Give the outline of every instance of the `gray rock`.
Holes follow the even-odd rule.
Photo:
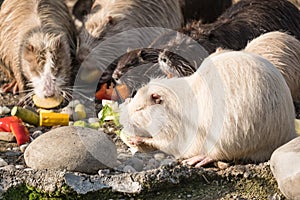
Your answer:
[[[298,187],[300,184],[300,137],[298,137],[286,144],[276,149],[272,155],[270,161],[271,170],[276,179],[278,183],[279,188],[284,195],[289,199],[300,199],[300,191]]]
[[[34,169],[56,169],[74,171],[86,173],[97,173],[99,169],[112,168],[116,166],[117,152],[115,144],[113,143],[105,133],[87,128],[69,126],[63,127],[52,130],[42,135],[32,142],[26,149],[24,155],[25,161],[28,166]]]
[[[132,173],[132,172],[136,172],[136,169],[134,168],[130,165],[126,165],[123,170],[123,172]]]
[[[99,118],[89,118],[88,121],[88,123],[95,123],[100,121]]]
[[[8,165],[8,164],[4,159],[0,158],[0,167],[3,167]]]
[[[43,132],[39,130],[34,132],[33,133],[32,135],[33,139],[35,139],[42,135],[43,133]]]
[[[19,147],[21,152],[24,153],[29,144],[27,143],[25,144],[24,144]]]
[[[165,156],[166,157],[164,153],[156,153],[154,156],[155,160],[162,161],[164,158],[165,160]]]
[[[142,160],[138,158],[134,157],[130,159],[126,162],[128,164],[126,165],[130,165],[137,171],[141,171],[143,170],[143,166],[144,164]]]
[[[10,132],[0,132],[0,140],[4,141],[11,142],[15,141],[15,139],[14,135]]]

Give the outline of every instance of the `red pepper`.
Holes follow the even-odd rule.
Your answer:
[[[10,128],[10,124],[13,123],[22,123],[22,122],[18,117],[14,116],[9,116],[11,117],[5,117],[0,119],[0,128],[6,132],[11,132]]]
[[[11,123],[10,125],[11,131],[14,135],[17,141],[17,143],[19,146],[26,143],[30,141],[29,132],[27,128],[22,124],[16,123]]]
[[[104,100],[102,99],[111,100],[111,95],[107,94],[107,89],[108,91],[107,87],[107,83],[105,83],[101,85],[101,87],[96,93],[95,97],[99,100]]]
[[[0,119],[0,131],[11,132],[13,133],[16,138],[17,142],[19,146],[26,143],[30,141],[29,132],[27,128],[22,124],[22,120],[15,116],[11,116],[9,117],[5,117]]]
[[[107,100],[112,100],[116,101],[120,98],[125,99],[129,97],[129,91],[128,87],[124,84],[115,86],[115,87],[116,88],[112,87],[107,88],[107,84],[106,83],[101,86],[101,87],[96,93],[96,98],[100,100],[106,99]],[[116,93],[116,89],[117,90],[119,94]]]

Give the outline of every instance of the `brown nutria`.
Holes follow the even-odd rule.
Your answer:
[[[171,31],[160,36],[153,41],[149,48],[139,49],[138,50],[129,52],[122,57],[118,62],[116,69],[114,70],[113,77],[115,80],[119,79],[126,73],[130,70],[137,67],[142,64],[149,63],[159,63],[158,67],[165,73],[161,75],[166,75],[170,77],[174,76],[178,77],[191,75],[200,65],[204,58],[208,57],[208,54],[205,49],[200,46],[197,42],[186,36],[177,32]],[[168,41],[170,37],[172,40]],[[175,39],[172,37],[175,36]],[[141,68],[138,69],[142,70]]]
[[[203,24],[204,23],[211,23],[215,21],[224,11],[232,5],[232,0],[181,0],[183,16],[184,16],[185,22],[188,22],[192,20],[201,20]]]
[[[275,67],[268,61],[260,56],[243,51],[227,51],[212,55],[205,59],[197,71],[192,75],[188,77],[152,80],[138,91],[134,98],[128,100],[121,106],[120,121],[124,128],[124,134],[128,137],[126,142],[133,146],[159,149],[180,159],[189,159],[185,161],[191,165],[202,166],[214,161],[223,160],[227,161],[239,160],[259,162],[269,159],[273,151],[296,136],[294,124],[294,110],[292,98],[288,87],[283,77]]]
[[[232,0],[200,0],[202,1],[196,0],[179,0],[185,23],[186,22],[193,20],[200,20],[204,23],[210,23],[216,20],[218,16],[219,16],[228,8],[232,5]],[[81,21],[84,21],[84,17],[90,13],[93,4],[93,0],[78,0],[74,6],[72,12],[77,19]],[[98,7],[99,10],[102,7]]]
[[[76,53],[76,30],[66,5],[60,0],[25,0],[21,1],[15,0],[7,0],[2,4],[0,16],[0,56],[1,66],[7,74],[11,74],[12,84],[4,88],[7,90],[13,88],[13,92],[20,91],[18,92],[23,93],[26,82],[32,88],[34,93],[41,98],[61,95],[62,92],[67,92],[67,87],[70,83],[73,70],[72,63]],[[27,97],[31,96],[31,92]]]
[[[229,8],[218,18],[216,22],[209,24],[202,24],[201,21],[195,21],[190,23],[179,32],[185,33],[200,44],[209,53],[206,55],[213,53],[219,47],[227,49],[240,50],[244,48],[249,41],[264,33],[278,30],[285,31],[293,35],[298,39],[300,39],[300,30],[298,23],[300,20],[300,12],[295,6],[286,0],[244,0],[235,4]],[[178,71],[185,72],[190,72],[190,65],[186,65],[188,70],[184,70],[184,65],[179,65],[185,61],[174,60],[169,62],[169,64],[162,62],[165,60],[161,60],[161,67],[166,66],[172,66],[173,69],[170,68],[169,72],[174,72]],[[168,38],[169,41],[167,49],[172,48],[172,41],[177,41],[177,35],[173,35]],[[173,42],[173,48],[180,49],[178,42]],[[160,41],[159,37],[166,38],[164,33],[155,40]],[[197,54],[201,53],[205,56],[203,53],[205,51],[201,50]],[[191,74],[190,73],[182,74],[182,76]],[[187,60],[190,64],[194,63],[187,59]],[[200,65],[198,62],[197,67]],[[159,55],[162,52],[158,52]],[[136,59],[132,57],[131,59]]]
[[[84,26],[79,35],[80,41],[80,45],[78,53],[78,58],[80,62],[84,61],[88,54],[89,54],[105,39],[109,38],[118,33],[137,28],[152,27],[159,27],[171,29],[177,29],[181,27],[183,23],[183,17],[180,9],[180,4],[178,0],[167,0],[169,1],[154,0],[150,1],[146,0],[117,0],[113,1],[109,0],[94,0],[90,13],[85,17]]]
[[[271,62],[281,73],[285,79],[289,87],[294,101],[300,101],[300,41],[294,37],[285,33],[280,32],[272,32],[264,34],[257,38],[253,40],[246,46],[245,51],[252,52],[250,53],[255,53],[265,58]]]
[[[216,48],[221,47],[226,49],[239,50],[243,49],[248,44],[246,43],[264,33],[274,31],[284,31],[289,33],[299,39],[300,39],[300,30],[299,26],[300,16],[300,12],[293,4],[286,0],[244,0],[238,2],[225,11],[218,19],[216,22],[209,24],[202,24],[198,22],[193,22],[187,25],[182,31],[196,40],[210,53],[214,52]]]
[[[157,63],[158,61],[158,55],[159,49],[149,48],[146,48],[142,49],[138,49],[130,51],[130,50],[119,59],[117,63],[116,68],[113,70],[112,77],[115,81],[118,81],[125,73],[129,71],[136,66],[148,63]]]

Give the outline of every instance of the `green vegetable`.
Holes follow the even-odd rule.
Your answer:
[[[120,126],[119,118],[119,116],[120,118],[119,113],[113,111],[112,107],[108,105],[105,105],[102,109],[99,114],[100,123],[102,126],[105,122],[106,121],[112,121],[114,122],[116,126]]]
[[[80,120],[75,122],[74,123],[73,125],[75,126],[84,127],[89,127],[87,122]]]

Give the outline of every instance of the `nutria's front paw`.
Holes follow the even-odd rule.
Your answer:
[[[16,81],[17,80],[14,80],[10,82],[11,83],[5,84],[1,87],[3,88],[1,88],[4,93],[11,92],[13,92],[15,95],[18,91],[18,85]]]
[[[144,139],[141,137],[137,136],[133,136],[129,138],[128,141],[128,142],[130,145],[139,146],[143,144],[144,144]]]
[[[201,167],[202,167],[215,161],[215,160],[207,156],[202,156],[198,155],[182,161],[183,164],[188,165],[195,166],[196,168]]]

